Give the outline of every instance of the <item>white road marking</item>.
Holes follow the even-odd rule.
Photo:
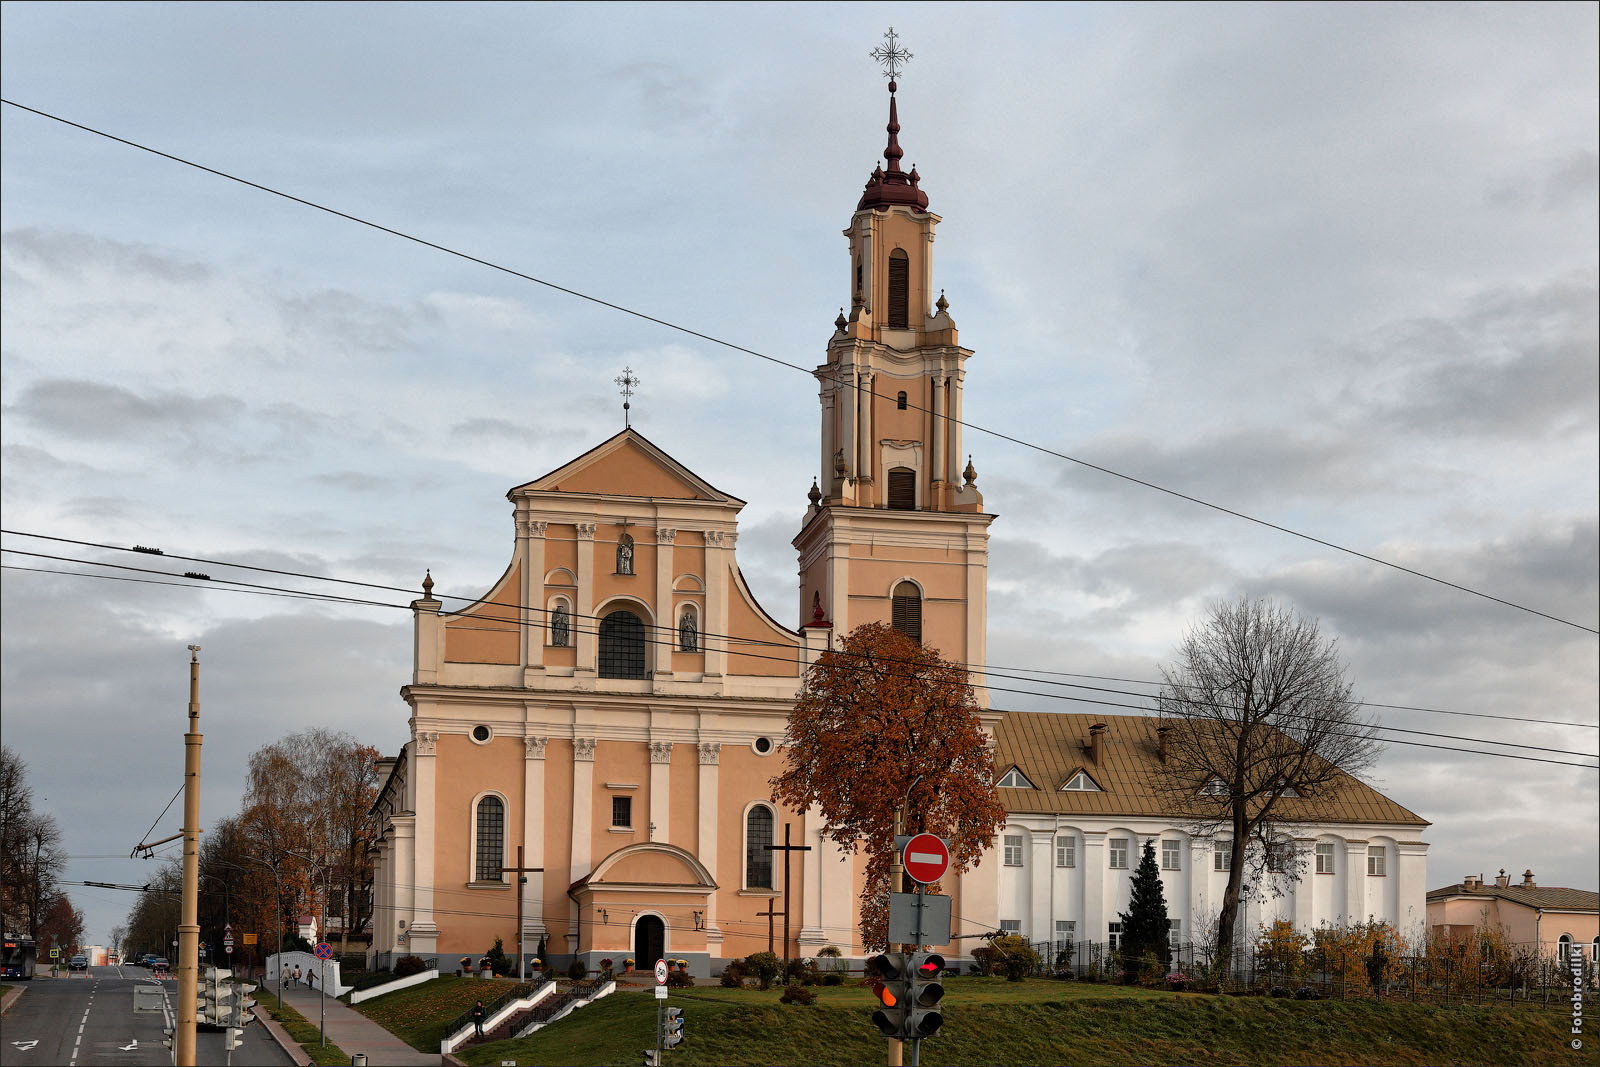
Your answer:
[[[21,1051],[28,1051],[38,1045],[39,1041],[35,1039],[26,1041],[14,1041],[11,1043]]]

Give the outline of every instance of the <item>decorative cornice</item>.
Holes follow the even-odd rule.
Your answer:
[[[538,760],[545,760],[548,738],[529,736],[524,738],[525,746],[525,759]]]
[[[651,764],[670,764],[673,743],[669,741],[651,741],[649,745]]]
[[[721,744],[717,742],[702,742],[697,745],[700,766],[719,766]]]
[[[592,737],[575,737],[573,741],[574,751],[574,760],[593,763],[596,744],[596,739]]]

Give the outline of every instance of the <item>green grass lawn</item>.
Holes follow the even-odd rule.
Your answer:
[[[433,980],[356,1004],[353,1009],[368,1017],[419,1051],[438,1053],[447,1024],[471,1008],[479,998],[487,1005],[510,990],[516,983],[508,979],[489,980],[451,976],[441,976]]]
[[[297,1011],[286,1003],[280,1008],[270,1000],[258,1003],[257,1008],[272,1016],[306,1052],[311,1058],[313,1063],[325,1067],[342,1067],[351,1063],[352,1057],[334,1044],[321,1045],[321,1030],[316,1024],[312,1024]],[[264,1035],[264,1040],[272,1040]]]
[[[1568,1047],[1567,1018],[1555,1008],[1445,1007],[1369,1001],[1308,1001],[1171,993],[1127,987],[1039,981],[1008,983],[994,978],[947,979],[944,1031],[922,1044],[921,1063],[934,1067],[950,1064],[1592,1064]],[[817,988],[818,1002],[812,1006],[779,1005],[779,992],[702,987],[672,991],[670,1003],[685,1009],[685,1044],[663,1056],[668,1065],[884,1064],[886,1042],[869,1021],[876,1003],[869,989],[854,985]],[[635,1064],[653,1043],[657,1004],[646,991],[618,992],[525,1039],[472,1047],[458,1054],[468,1065]]]

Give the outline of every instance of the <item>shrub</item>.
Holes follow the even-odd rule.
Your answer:
[[[1191,987],[1192,981],[1184,972],[1174,972],[1166,976],[1166,985],[1169,990],[1175,992],[1181,992]]]
[[[1281,986],[1271,986],[1269,993],[1272,998],[1286,998],[1290,996],[1289,990]]]
[[[742,963],[736,959],[726,965],[722,973],[720,981],[721,986],[725,988],[742,988],[744,983],[745,969]]]
[[[994,938],[992,944],[995,965],[1003,971],[1008,981],[1019,982],[1042,965],[1040,955],[1024,938],[1016,934],[1009,934]]]
[[[1100,981],[1100,975],[1094,970],[1090,970],[1083,973],[1081,980],[1090,983],[1095,983]]]
[[[840,958],[842,954],[840,949],[833,945],[826,945],[818,953],[818,957],[827,958]]]
[[[667,986],[670,988],[679,988],[692,987],[694,983],[692,976],[689,975],[686,970],[671,970],[668,975]]]
[[[780,1003],[809,1005],[815,1003],[816,995],[812,990],[800,985],[789,984],[780,998]]]
[[[511,974],[514,969],[514,962],[505,954],[503,946],[503,940],[497,936],[492,947],[485,957],[489,963],[492,973],[497,976],[505,976]]]
[[[822,984],[826,986],[838,986],[843,984],[844,979],[844,975],[838,972],[829,971],[822,976]]]
[[[424,972],[428,969],[424,961],[416,955],[408,955],[400,958],[394,965],[393,972],[396,978],[406,977]]]
[[[574,955],[573,959],[567,971],[568,978],[574,981],[582,981],[586,979],[588,975],[588,967],[581,955]]]
[[[1318,995],[1315,990],[1308,986],[1302,986],[1294,991],[1294,998],[1298,1000],[1308,1000],[1317,999]]]
[[[992,975],[995,971],[996,951],[991,945],[984,945],[974,948],[972,953],[974,961],[970,969],[972,974],[987,975]]]
[[[758,952],[747,956],[744,961],[744,966],[747,972],[757,978],[760,990],[767,990],[783,971],[783,962],[772,952]]]

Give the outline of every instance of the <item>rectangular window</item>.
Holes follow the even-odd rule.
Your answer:
[[[1369,877],[1384,877],[1386,873],[1386,855],[1384,846],[1369,846],[1367,860]]]
[[[1057,836],[1055,840],[1055,863],[1056,867],[1070,868],[1075,867],[1075,838],[1068,836]]]
[[[1128,869],[1128,838],[1112,838],[1109,843],[1109,868],[1114,869]]]
[[[1330,842],[1316,843],[1315,850],[1315,873],[1320,874],[1335,874],[1335,869],[1334,865],[1335,861],[1334,844]]]
[[[1175,919],[1168,919],[1168,938],[1169,948],[1175,952],[1179,949],[1181,942],[1181,920]]]
[[[1220,841],[1214,841],[1213,852],[1213,863],[1214,871],[1221,872],[1231,872],[1231,858],[1232,845],[1231,841]]]
[[[1122,936],[1122,924],[1119,922],[1113,922],[1109,924],[1108,935],[1109,948],[1112,953],[1116,952],[1120,950],[1120,944]]]
[[[625,796],[612,796],[612,826],[619,828],[631,828],[631,797]]]
[[[1269,873],[1283,873],[1286,869],[1290,846],[1281,843],[1272,845],[1267,848],[1265,858],[1266,868]]]
[[[1174,840],[1162,840],[1162,870],[1181,870],[1181,842]]]
[[[1056,920],[1054,925],[1056,942],[1064,944],[1073,942],[1075,938],[1075,920]]]
[[[1003,864],[1007,866],[1023,866],[1023,840],[1021,836],[1006,835],[1004,839],[1003,858]]]
[[[1002,934],[1021,935],[1021,924],[1020,920],[1001,920],[999,926]]]

